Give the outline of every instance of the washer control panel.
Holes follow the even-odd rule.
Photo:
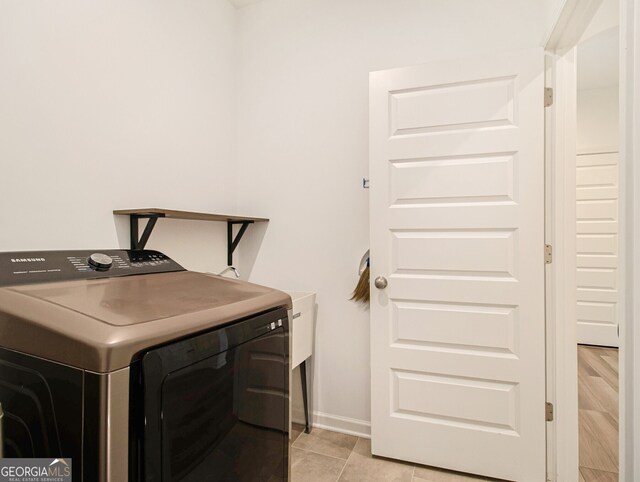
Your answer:
[[[0,286],[7,286],[60,281],[67,281],[83,279],[108,278],[112,277],[180,271],[186,270],[166,255],[157,251],[147,250],[111,250],[79,251],[64,251],[14,252],[0,253]]]

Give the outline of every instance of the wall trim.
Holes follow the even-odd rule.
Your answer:
[[[312,428],[319,428],[355,436],[368,439],[371,438],[371,422],[363,420],[356,419],[315,411],[313,414],[313,423]]]

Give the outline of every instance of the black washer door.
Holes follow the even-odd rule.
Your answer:
[[[288,405],[288,348],[286,311],[279,310],[148,352],[142,359],[146,425],[145,436],[145,481],[172,482],[233,481],[281,481],[287,479]]]

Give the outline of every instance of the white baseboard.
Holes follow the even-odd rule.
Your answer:
[[[315,411],[313,414],[313,422],[312,427],[315,427],[328,430],[369,439],[371,435],[371,425],[370,421],[360,420]]]

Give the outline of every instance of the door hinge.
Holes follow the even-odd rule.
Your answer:
[[[545,421],[550,422],[554,420],[554,406],[551,402],[546,402],[545,407]]]
[[[548,107],[552,105],[553,103],[554,97],[554,93],[553,88],[548,88],[548,87],[544,89],[544,107]]]
[[[545,263],[547,264],[551,264],[553,260],[553,250],[552,245],[546,244],[545,246],[544,255]]]

